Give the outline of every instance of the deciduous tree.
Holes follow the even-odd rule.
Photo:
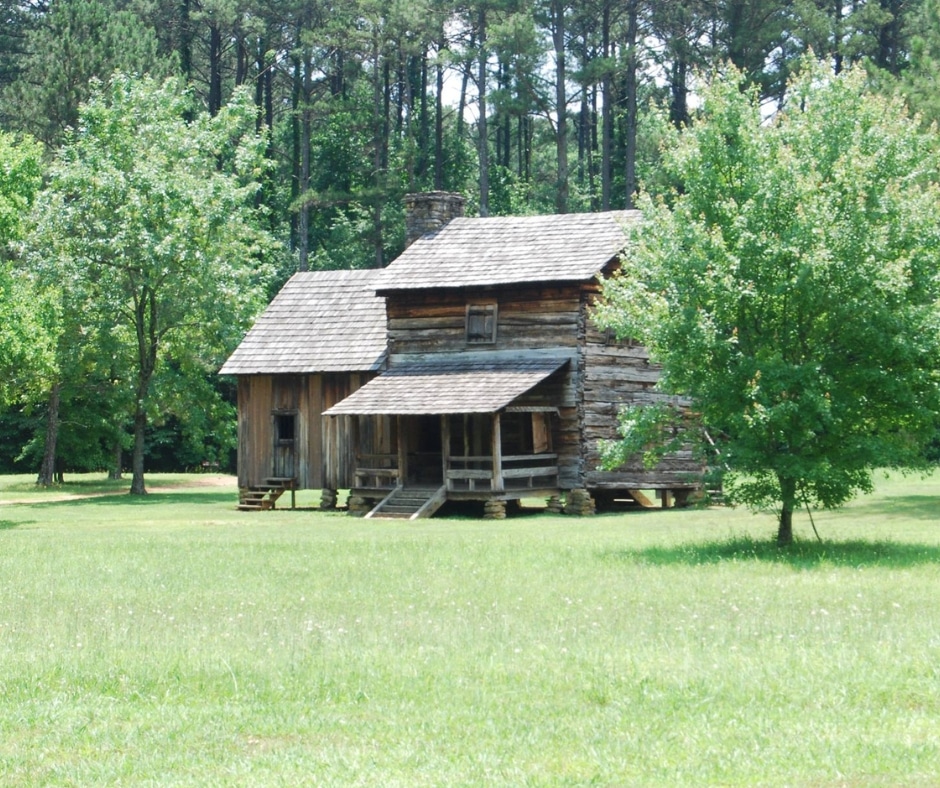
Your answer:
[[[85,334],[111,337],[113,353],[110,363],[133,379],[134,399],[132,418],[134,436],[132,493],[144,493],[144,441],[148,419],[154,408],[150,392],[159,365],[171,359],[182,369],[213,371],[238,340],[263,299],[267,266],[264,261],[273,249],[254,204],[263,158],[264,138],[255,133],[255,110],[243,93],[214,117],[196,111],[177,79],[165,83],[116,75],[82,110],[79,123],[52,169],[51,181],[38,206],[38,223],[32,246],[33,263],[70,290],[70,301],[86,310],[69,322],[87,326]]]
[[[621,334],[643,340],[663,367],[662,388],[690,397],[705,427],[720,447],[731,498],[756,507],[775,505],[779,510],[778,544],[791,543],[793,510],[804,504],[833,508],[871,487],[874,468],[922,465],[924,443],[934,435],[940,409],[940,199],[936,142],[908,119],[899,103],[867,93],[861,72],[831,76],[822,66],[808,64],[804,73],[791,87],[787,107],[770,123],[763,121],[756,93],[740,90],[741,74],[716,80],[704,92],[702,113],[687,131],[674,133],[664,164],[679,185],[667,201],[643,200],[645,222],[628,249],[623,273],[606,283],[603,319]],[[627,440],[614,453],[647,447],[658,419],[625,418]]]

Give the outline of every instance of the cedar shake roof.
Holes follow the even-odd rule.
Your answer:
[[[384,362],[386,349],[386,325],[385,298],[375,296],[374,282],[379,270],[297,272],[283,287],[220,370],[220,374],[289,374],[379,370]]]
[[[430,233],[417,240],[384,270],[375,282],[378,292],[432,288],[453,288],[538,282],[590,280],[621,252],[626,242],[626,227],[639,219],[640,211],[612,211],[602,213],[512,217],[454,218],[437,233]]]
[[[325,412],[324,415],[363,415],[367,414],[406,415],[492,413],[501,409],[561,368],[567,361],[541,359],[530,361],[464,361],[416,363],[389,369]]]

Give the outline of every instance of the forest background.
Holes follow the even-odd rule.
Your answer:
[[[425,190],[454,190],[467,196],[469,214],[486,215],[588,211],[631,207],[639,185],[652,194],[665,187],[658,142],[666,125],[694,124],[697,80],[733,64],[760,93],[769,116],[786,102],[788,78],[809,51],[836,72],[855,66],[866,68],[871,91],[901,94],[926,125],[940,118],[940,0],[703,0],[654,2],[601,0],[341,0],[203,0],[110,2],[103,0],[0,0],[0,130],[13,148],[39,141],[45,181],[96,85],[116,72],[178,79],[194,97],[185,112],[215,119],[241,91],[248,93],[266,164],[252,199],[272,240],[263,259],[270,275],[254,278],[248,306],[259,310],[296,269],[381,267],[400,253],[404,243],[403,194]],[[42,463],[52,415],[57,434],[54,470],[122,470],[132,443],[131,377],[101,354],[81,353],[51,376],[39,374],[9,388],[0,418],[0,472],[36,471]],[[232,468],[235,424],[233,383],[214,374],[246,326],[242,317],[217,341],[198,348],[198,356],[168,353],[148,399],[147,469]],[[31,259],[22,238],[0,250],[4,265],[29,269]]]

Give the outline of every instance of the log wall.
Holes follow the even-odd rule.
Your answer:
[[[654,389],[660,374],[660,368],[652,362],[645,348],[632,342],[620,342],[595,325],[590,318],[590,311],[595,293],[590,289],[585,289],[585,324],[582,354],[583,364],[583,379],[581,424],[584,485],[590,489],[679,489],[695,485],[703,470],[688,451],[669,455],[653,469],[645,469],[640,456],[613,471],[603,471],[600,466],[599,441],[617,439],[618,414],[624,406],[648,404],[668,398]]]
[[[570,360],[568,365],[544,381],[513,404],[520,407],[558,409],[551,419],[553,451],[559,455],[559,486],[570,489],[579,486],[581,459],[577,405],[579,383],[577,378],[578,328],[582,310],[579,285],[555,286],[532,285],[509,288],[476,289],[472,291],[392,292],[387,300],[390,365],[434,358],[481,360],[490,355],[522,361],[532,359]],[[495,343],[468,343],[466,321],[468,303],[478,304],[495,303],[497,307],[497,329]]]
[[[408,293],[394,292],[387,298],[389,354],[408,354],[459,353],[471,351],[535,350],[549,348],[568,348],[574,350],[577,346],[577,329],[580,307],[577,287],[528,286],[509,289],[475,290],[470,293],[439,291]],[[467,303],[497,303],[497,335],[495,343],[468,343],[466,335]]]
[[[485,359],[487,354],[520,360],[531,358],[570,359],[567,367],[519,399],[513,406],[553,407],[558,409],[552,420],[554,450],[559,454],[559,486],[565,489],[679,489],[692,486],[701,470],[685,452],[670,456],[655,469],[646,470],[639,459],[613,471],[600,470],[599,440],[617,438],[617,414],[622,406],[647,403],[664,397],[653,389],[660,375],[643,346],[618,342],[594,324],[589,315],[599,288],[593,284],[574,283],[567,285],[480,288],[470,291],[390,292],[387,302],[390,365],[437,358]],[[496,342],[488,344],[467,342],[467,304],[497,304]]]

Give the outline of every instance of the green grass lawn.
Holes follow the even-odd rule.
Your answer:
[[[61,496],[109,491],[87,479],[39,494],[25,476],[0,479],[0,785],[553,786],[601,785],[936,786],[940,779],[940,479],[894,478],[879,482],[877,493],[815,520],[825,544],[817,544],[804,512],[796,523],[798,546],[783,554],[773,547],[774,518],[728,509],[635,512],[578,519],[537,513],[495,522],[455,517],[410,523],[372,522],[316,511],[237,513],[235,486],[206,486],[196,477],[150,477],[151,495],[52,500]]]

